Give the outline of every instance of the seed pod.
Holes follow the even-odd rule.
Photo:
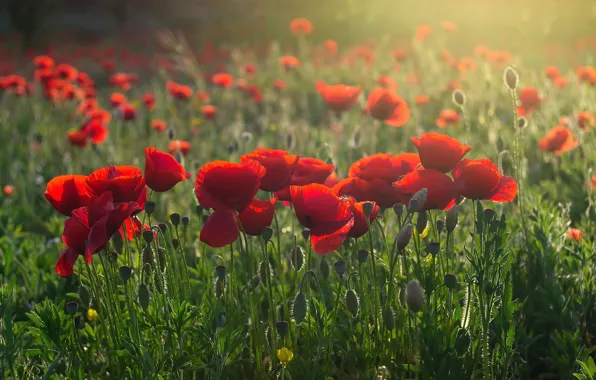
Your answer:
[[[149,305],[150,301],[150,293],[148,288],[146,284],[142,284],[139,286],[138,293],[139,303],[143,309],[144,310],[146,311]]]
[[[367,259],[369,255],[369,251],[365,249],[360,249],[357,254],[358,262],[361,264],[363,264]]]
[[[398,235],[396,239],[396,245],[398,249],[398,250],[402,250],[406,248],[406,247],[410,241],[413,233],[413,227],[410,223],[404,226],[403,226]]]
[[[456,288],[457,284],[457,279],[455,275],[456,274],[446,274],[444,277],[444,284],[447,288],[452,290]]]
[[[156,203],[153,201],[147,201],[145,204],[145,211],[149,216],[153,214],[155,210],[156,206]]]
[[[441,233],[445,226],[445,221],[441,219],[440,219],[436,221],[436,226],[438,234],[442,234]]]
[[[519,78],[518,74],[515,69],[511,66],[507,67],[504,73],[504,80],[509,89],[513,91],[517,88],[517,86]]]
[[[427,250],[434,258],[440,251],[440,243],[438,242],[431,242],[427,244]]]
[[[492,209],[488,208],[483,211],[484,216],[484,220],[486,223],[490,223],[495,217],[496,216],[496,212]]]
[[[183,225],[185,228],[188,227],[188,226],[190,222],[190,218],[187,216],[183,216],[181,219],[181,221]]]
[[[128,266],[123,266],[119,268],[119,275],[122,281],[126,284],[130,278],[132,273],[132,268]]]
[[[152,230],[146,230],[148,231],[143,231],[142,235],[145,242],[148,244],[152,243],[154,239],[154,234]]]
[[[285,337],[289,331],[289,323],[286,321],[280,321],[276,323],[276,329],[278,333],[281,337]]]
[[[146,264],[153,265],[153,251],[150,246],[146,245],[143,249],[142,254],[142,258],[143,264]]]
[[[339,260],[334,263],[334,269],[337,275],[341,277],[342,276],[345,274],[346,270],[346,262],[343,260]]]
[[[109,258],[110,262],[116,264],[118,261],[118,256],[119,256],[118,252],[114,251],[112,251],[109,256]]]
[[[360,145],[361,132],[360,129],[356,129],[356,130],[353,135],[352,142],[353,146],[355,147],[359,147]]]
[[[170,140],[174,140],[173,139],[175,135],[175,134],[174,130],[171,128],[169,128],[168,131],[168,137]]]
[[[385,327],[390,331],[392,331],[395,327],[395,318],[393,310],[390,306],[384,311],[383,318],[385,325]]]
[[[416,229],[418,234],[422,234],[425,229],[426,229],[428,221],[428,216],[426,212],[427,211],[423,211],[418,213],[416,224]]]
[[[308,304],[307,299],[305,293],[299,292],[296,296],[294,300],[293,307],[293,315],[297,325],[298,325],[304,321],[308,312]]]
[[[458,223],[458,207],[454,206],[447,212],[446,219],[446,228],[448,233],[451,233],[456,227]]]
[[[171,240],[173,248],[176,249],[180,246],[180,243],[178,239],[176,238],[174,238]]]
[[[75,302],[67,302],[66,305],[66,309],[67,313],[71,316],[74,316],[76,313],[78,309],[78,304]]]
[[[219,278],[218,278],[215,283],[215,294],[216,298],[222,298],[225,288],[225,284],[223,280]]]
[[[413,195],[408,205],[408,211],[411,212],[418,212],[424,205],[426,201],[428,193],[428,189],[427,188],[423,188]]]
[[[167,231],[168,227],[166,223],[159,223],[158,226],[161,231],[161,232],[165,234]]]
[[[326,279],[329,277],[330,271],[329,265],[325,259],[323,258],[322,257],[320,264],[320,271],[323,277]]]
[[[517,125],[519,129],[523,129],[527,126],[528,122],[527,123],[527,118],[523,116],[520,116],[517,121]]]
[[[362,208],[363,206],[363,211],[368,220],[371,214],[372,214],[374,203],[372,202],[367,201],[363,203]]]
[[[464,106],[466,102],[466,98],[464,94],[461,90],[457,89],[453,91],[452,96],[452,100],[454,104],[460,107],[462,107]]]
[[[300,246],[295,246],[291,251],[291,256],[292,254],[291,261],[293,266],[296,271],[300,271],[302,268],[304,264],[304,251],[302,247]]]
[[[421,287],[418,281],[412,280],[407,284],[406,295],[406,303],[408,307],[411,311],[416,313],[422,310],[424,305],[424,295]]]
[[[226,276],[226,267],[223,265],[217,265],[215,269],[217,277],[220,279],[224,280]]]
[[[346,307],[350,312],[354,318],[358,315],[360,306],[359,305],[359,300],[358,296],[354,290],[350,289],[347,290],[345,298],[346,306]]]
[[[261,236],[265,243],[269,242],[273,234],[273,232],[272,228],[268,227],[265,227],[261,233]]]
[[[113,249],[117,252],[120,253],[124,252],[123,251],[123,247],[124,245],[122,236],[118,230],[117,232],[112,235],[112,239],[111,240]]]
[[[82,284],[79,289],[79,295],[81,302],[84,307],[88,307],[90,305],[91,297],[89,290],[84,286]]]
[[[397,217],[399,218],[403,214],[405,207],[405,205],[400,203],[393,205],[393,210]]]
[[[178,226],[181,220],[181,218],[180,214],[176,213],[172,213],[171,215],[170,213],[170,220],[171,222],[175,227]]]

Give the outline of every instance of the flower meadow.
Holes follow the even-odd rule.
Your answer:
[[[195,47],[182,36],[164,31],[152,40],[56,46],[17,54],[14,40],[1,42],[0,89],[0,379],[88,379],[595,379],[596,298],[594,293],[596,213],[595,67],[589,65],[596,46],[592,38],[579,41],[571,61],[549,50],[537,64],[527,64],[524,53],[479,46],[461,56],[447,50],[459,29],[456,24],[420,25],[405,41],[382,40],[344,46],[333,40],[318,41],[310,37],[317,25],[298,17],[288,25],[296,43],[287,47],[277,43],[247,48]]]

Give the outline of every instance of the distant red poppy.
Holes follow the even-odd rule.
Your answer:
[[[155,97],[152,92],[148,92],[144,94],[142,98],[142,102],[148,110],[151,110],[155,109],[156,103]]]
[[[204,207],[208,208],[219,209],[229,209],[241,212],[249,205],[259,189],[261,180],[266,175],[266,169],[257,161],[252,160],[238,164],[225,161],[215,161],[205,165],[199,169],[195,182],[195,194],[199,203]]]
[[[561,89],[566,88],[568,84],[568,80],[567,78],[563,76],[560,76],[553,79],[553,86],[556,88]]]
[[[555,126],[548,132],[546,136],[539,140],[539,148],[544,151],[552,152],[557,156],[574,149],[578,146],[578,144],[573,135],[572,131],[568,127],[562,126]]]
[[[580,67],[576,70],[576,74],[580,83],[589,83],[587,84],[592,85],[596,84],[596,68],[589,66],[582,66],[584,67]]]
[[[517,194],[517,184],[514,178],[502,175],[499,171],[497,166],[490,159],[463,159],[454,169],[452,173],[457,193],[469,199],[478,200],[489,200],[497,202],[510,202],[514,200]]]
[[[185,85],[179,84],[172,81],[167,81],[166,86],[168,91],[173,98],[177,100],[187,100],[192,96],[193,92],[191,88]]]
[[[89,201],[88,206],[75,209],[69,219],[65,221],[62,239],[67,248],[62,251],[56,264],[56,271],[59,276],[66,277],[72,275],[75,263],[80,255],[84,255],[87,265],[91,263],[92,255],[101,251],[111,238],[128,218],[142,210],[136,202],[117,203],[113,201],[111,192],[107,191]]]
[[[266,171],[265,175],[261,180],[260,189],[264,191],[271,192],[279,191],[288,186],[298,164],[300,156],[288,154],[288,152],[282,150],[262,149],[240,157],[242,163],[252,160],[257,161],[265,167]]]
[[[67,132],[67,138],[71,144],[72,146],[76,146],[82,148],[86,147],[88,142],[88,136],[86,132],[82,130],[71,130]]]
[[[376,88],[370,93],[365,111],[374,118],[380,120],[384,120],[386,124],[395,127],[403,126],[409,120],[410,114],[409,108],[404,99],[386,89],[380,88]]]
[[[100,63],[100,65],[105,72],[111,73],[115,71],[116,67],[115,62],[112,60],[102,60]]]
[[[73,210],[86,206],[91,198],[87,193],[85,187],[87,176],[83,175],[61,175],[54,178],[47,183],[44,195],[47,200],[57,211],[66,216],[71,216]]]
[[[419,42],[423,42],[431,33],[431,27],[427,25],[421,25],[417,27],[415,36],[415,40]]]
[[[87,116],[90,120],[96,120],[103,123],[108,123],[111,119],[111,114],[107,111],[103,109],[99,108],[95,108],[88,113]]]
[[[530,87],[525,87],[520,90],[519,98],[520,104],[518,111],[521,115],[527,115],[539,108],[542,102],[542,99],[539,94],[537,89]]]
[[[445,109],[440,112],[439,118],[436,121],[436,123],[437,127],[442,128],[446,128],[449,126],[454,125],[459,123],[460,119],[460,118],[459,114],[455,111],[451,109]]]
[[[286,87],[286,83],[282,80],[280,79],[276,79],[273,81],[273,85],[277,90],[281,91],[285,90]]]
[[[424,169],[422,170],[416,170],[406,175],[400,180],[394,183],[394,186],[397,191],[405,196],[408,200],[419,191],[425,188],[428,190],[426,201],[420,210],[426,210],[437,209],[441,210],[450,208],[455,204],[454,199],[456,195],[455,186],[453,180],[441,171],[430,169]]]
[[[217,108],[213,105],[208,104],[201,107],[201,110],[203,114],[203,117],[207,120],[214,120],[216,116],[217,112]]]
[[[122,119],[126,121],[134,121],[136,118],[136,111],[135,107],[129,104],[123,104],[120,106],[120,110],[122,117]]]
[[[552,80],[554,80],[558,77],[562,75],[561,74],[559,70],[556,66],[550,66],[545,69],[545,73],[548,78]]]
[[[257,68],[256,64],[252,63],[247,63],[242,66],[242,70],[247,76],[252,77],[256,72]]]
[[[98,104],[96,99],[86,99],[81,102],[77,108],[77,113],[85,115],[86,114],[92,110],[98,107]]]
[[[457,68],[459,72],[463,73],[477,70],[478,66],[475,59],[472,57],[461,57],[457,63]]]
[[[578,229],[574,228],[570,228],[567,234],[567,239],[572,240],[579,241],[584,239],[584,236],[582,231]]]
[[[585,131],[589,131],[591,127],[596,125],[596,117],[592,113],[583,111],[585,112],[579,112],[578,115],[578,126],[584,130]]]
[[[197,91],[196,96],[198,100],[202,103],[206,103],[209,102],[210,98],[210,95],[205,91]]]
[[[405,61],[409,54],[407,50],[403,49],[394,49],[392,52],[393,57],[397,62],[401,62]]]
[[[590,189],[592,190],[596,190],[596,175],[593,175],[589,184],[588,184]]]
[[[147,194],[144,177],[141,170],[132,166],[115,166],[113,165],[107,168],[103,168],[96,170],[89,175],[86,180],[85,187],[86,192],[92,197],[97,197],[107,192],[111,192],[114,202],[136,202],[142,209],[147,199]]]
[[[343,84],[329,85],[321,81],[316,81],[316,89],[323,98],[329,108],[335,111],[345,111],[349,110],[355,106],[361,91],[361,87],[347,85]]]
[[[188,155],[191,149],[191,145],[189,142],[181,140],[172,140],[168,145],[168,152],[171,154],[175,154],[173,153],[179,152],[184,156]]]
[[[336,41],[332,40],[326,40],[324,43],[325,48],[326,48],[329,55],[333,56],[337,55],[338,47],[338,45]]]
[[[79,71],[72,66],[67,64],[60,64],[55,67],[55,73],[57,77],[66,80],[71,81],[75,81],[77,78],[78,72]]]
[[[54,65],[54,61],[51,57],[47,56],[38,56],[34,58],[33,62],[35,66],[39,69],[49,69],[53,67]]]
[[[418,95],[415,99],[415,103],[418,105],[424,105],[429,103],[430,101],[430,96],[428,95]]]
[[[228,88],[232,85],[233,81],[233,78],[231,74],[225,73],[219,73],[212,76],[212,81],[216,86],[224,88]]]
[[[358,238],[364,235],[369,230],[369,226],[377,217],[380,210],[380,207],[373,202],[371,202],[372,206],[372,211],[368,218],[368,223],[367,218],[363,208],[365,202],[356,202],[351,196],[348,200],[350,207],[352,213],[354,217],[354,223],[353,227],[349,230],[348,236],[354,238]]]
[[[382,74],[378,77],[377,81],[378,85],[388,90],[393,92],[397,91],[398,87],[397,83],[394,79],[387,75],[383,74]]]
[[[447,32],[453,32],[457,31],[457,26],[452,22],[448,21],[444,21],[441,25],[443,29]]]
[[[313,29],[312,24],[308,19],[302,18],[296,18],[291,21],[290,26],[290,31],[295,35],[306,35],[311,34]]]
[[[159,132],[164,132],[167,126],[165,122],[165,121],[157,119],[153,120],[152,121],[152,129],[153,129]]]
[[[420,160],[425,169],[435,169],[445,173],[450,171],[456,166],[466,153],[472,150],[470,146],[462,144],[456,139],[449,136],[440,134],[433,132],[425,133],[421,138],[412,137],[411,139],[417,149],[420,156]]]
[[[235,216],[235,211],[230,209],[222,208],[224,209],[218,209],[209,215],[200,233],[200,241],[214,248],[219,248],[231,244],[237,240],[239,236],[239,231]]]
[[[318,255],[323,255],[332,251],[340,247],[347,237],[349,232],[354,224],[354,217],[352,213],[349,201],[336,195],[332,189],[320,184],[312,184],[304,186],[291,186],[290,189],[291,198],[296,215],[300,223],[310,231],[311,242],[314,250]]]
[[[238,218],[245,233],[252,236],[260,236],[265,227],[269,227],[271,225],[275,211],[276,199],[273,198],[268,200],[253,199],[249,206],[239,214]]]
[[[121,93],[116,92],[111,94],[110,99],[111,106],[115,108],[120,106],[126,103],[127,99],[125,95]]]
[[[3,188],[3,192],[6,197],[11,197],[14,193],[15,189],[14,186],[10,185],[4,185]]]
[[[165,192],[171,189],[179,182],[184,181],[190,178],[191,174],[185,171],[184,167],[171,155],[160,151],[152,147],[145,148],[145,167],[144,174],[147,187],[156,192]]]
[[[300,67],[300,62],[296,57],[292,56],[283,56],[279,59],[281,64],[286,70],[287,71],[292,70],[297,68]]]
[[[86,134],[88,139],[94,144],[103,144],[107,139],[109,132],[107,127],[103,123],[98,120],[94,119],[90,119],[89,121],[85,123],[81,129]]]

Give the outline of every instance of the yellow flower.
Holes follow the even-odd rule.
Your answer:
[[[425,238],[428,236],[429,231],[429,227],[427,225],[426,227],[422,232],[420,235],[420,238],[424,239]]]
[[[98,314],[96,310],[92,308],[89,308],[87,312],[87,319],[91,322],[96,322],[98,319]]]
[[[287,348],[286,347],[282,347],[282,348],[277,350],[277,357],[280,362],[283,366],[285,366],[290,363],[293,358],[293,353]]]

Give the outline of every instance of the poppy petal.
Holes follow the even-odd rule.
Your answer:
[[[239,236],[239,230],[232,210],[227,210],[217,210],[208,217],[200,233],[200,240],[204,243],[214,248],[219,248],[231,244],[237,240]]]

